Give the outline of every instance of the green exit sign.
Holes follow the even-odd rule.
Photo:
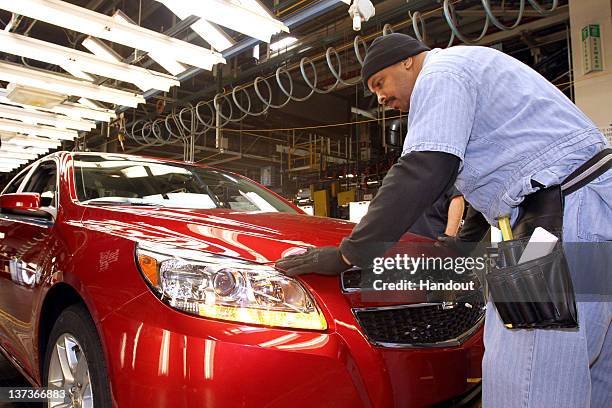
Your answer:
[[[597,24],[586,25],[582,30],[582,40],[584,41],[586,38],[591,37],[595,37],[600,38],[600,26]]]
[[[599,24],[590,24],[582,28],[582,53],[584,74],[603,70],[603,61],[600,28]]]

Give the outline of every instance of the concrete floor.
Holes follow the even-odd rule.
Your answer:
[[[0,387],[29,387],[31,386],[25,378],[6,360],[2,354],[0,354]],[[15,403],[1,402],[0,400],[0,408],[44,408],[44,403]]]

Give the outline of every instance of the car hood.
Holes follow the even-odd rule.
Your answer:
[[[246,212],[221,209],[203,210],[132,207],[89,207],[82,216],[82,224],[87,228],[111,233],[115,236],[127,238],[134,241],[177,246],[182,248],[205,251],[262,263],[270,262],[290,254],[302,252],[306,248],[314,246],[339,245],[342,239],[351,232],[355,224],[347,221],[299,214]]]

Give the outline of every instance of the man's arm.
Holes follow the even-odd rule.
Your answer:
[[[448,219],[446,228],[444,233],[448,236],[456,236],[459,230],[465,207],[465,203],[462,195],[455,195],[451,200],[448,210]]]
[[[429,151],[425,152],[413,152],[401,157],[395,165],[388,172],[377,194],[370,204],[367,213],[353,230],[350,236],[343,240],[340,249],[344,258],[354,265],[365,266],[373,256],[377,256],[391,245],[397,242],[406,231],[426,209],[434,203],[454,183],[459,169],[460,159],[452,154]]]
[[[383,179],[382,185],[361,221],[353,230],[350,236],[343,240],[340,249],[333,247],[312,248],[305,253],[284,258],[276,262],[276,267],[290,276],[294,276],[309,273],[317,273],[327,275],[337,275],[352,265],[367,266],[372,258],[384,254],[385,250],[397,241],[424,211],[436,201],[454,182],[458,173],[460,159],[452,154],[427,151],[425,152],[412,152],[400,158]]]

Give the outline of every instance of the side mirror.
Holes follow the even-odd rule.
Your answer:
[[[0,196],[0,211],[12,213],[51,220],[54,220],[57,216],[57,210],[52,207],[41,207],[41,197],[39,193],[17,193],[15,194],[5,194]]]
[[[17,193],[15,194],[5,194],[0,196],[0,207],[2,210],[17,211],[39,211],[41,202],[40,193]]]

